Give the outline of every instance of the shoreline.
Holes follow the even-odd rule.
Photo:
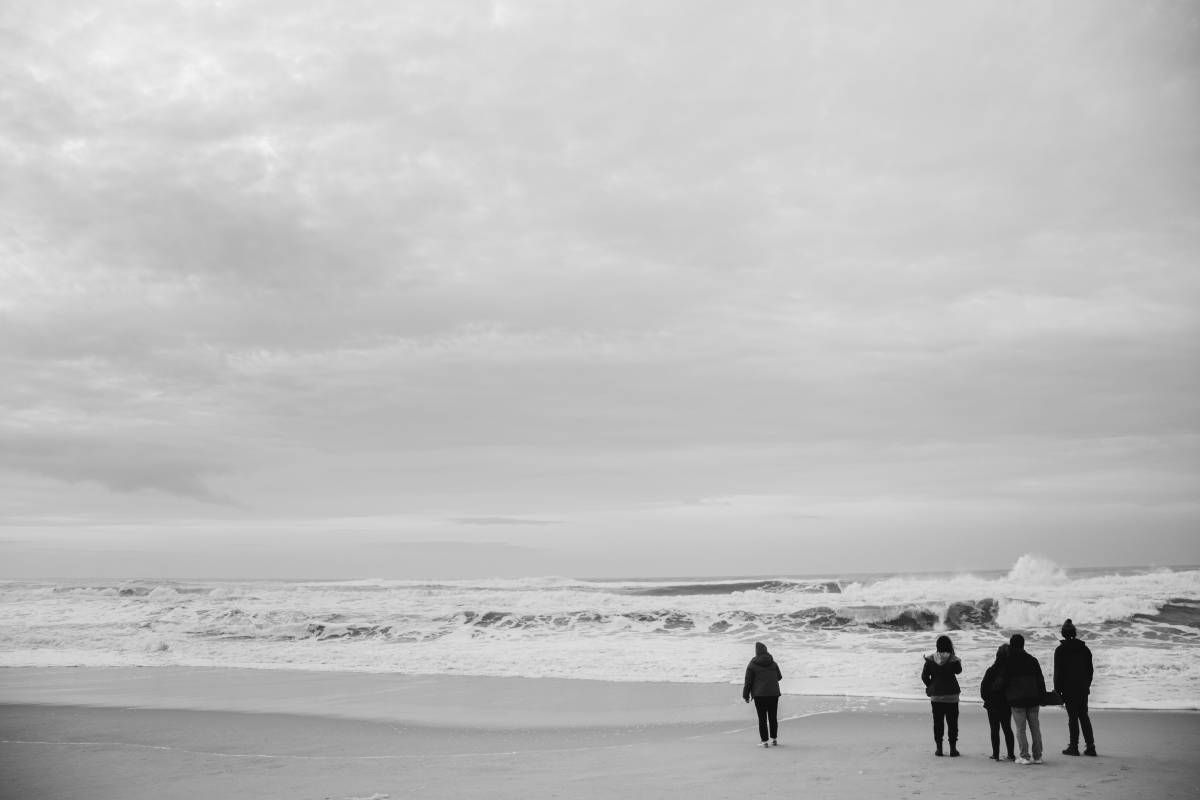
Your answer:
[[[740,684],[733,682],[634,681],[577,678],[467,675],[436,673],[405,673],[312,669],[301,667],[269,668],[205,666],[0,666],[0,702],[63,704],[61,698],[72,695],[78,705],[107,705],[105,698],[117,691],[131,703],[148,707],[211,710],[211,698],[203,700],[209,680],[227,679],[244,700],[251,690],[262,691],[277,704],[251,710],[306,713],[287,704],[285,696],[275,689],[324,691],[320,687],[336,683],[339,693],[356,684],[361,691],[404,692],[415,684],[479,682],[499,689],[531,681],[586,698],[596,694],[585,687],[610,687],[606,695],[635,695],[640,691],[634,687],[662,687],[660,691],[674,697],[707,705],[719,702],[720,697],[740,694]],[[916,695],[788,693],[784,688],[783,698],[804,704],[842,703],[848,705],[909,703],[924,707],[928,699]],[[1092,703],[1091,710],[1107,713],[1200,713],[1200,704],[1193,703],[1176,706],[1120,706]],[[184,705],[169,706],[161,704],[162,694],[183,698]],[[959,705],[983,708],[981,699],[963,696]],[[96,693],[97,701],[87,700],[89,688]],[[201,703],[193,707],[185,702],[190,699]]]
[[[1052,708],[1041,715],[1047,764],[1031,768],[990,760],[986,715],[977,705],[962,709],[959,759],[934,758],[928,702],[789,695],[780,703],[780,747],[760,748],[753,707],[742,703],[737,684],[625,683],[560,679],[399,676],[373,673],[277,672],[215,668],[0,668],[0,800],[159,800],[210,800],[214,797],[361,800],[414,796],[470,798],[728,798],[763,792],[844,800],[904,796],[965,798],[1022,795],[1110,798],[1194,798],[1200,790],[1200,716],[1190,711],[1105,711],[1093,714],[1100,758],[1059,756],[1067,734],[1065,713]]]

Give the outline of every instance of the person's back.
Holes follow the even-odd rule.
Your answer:
[[[1054,686],[1064,697],[1068,695],[1089,695],[1094,673],[1091,651],[1084,642],[1076,638],[1065,638],[1056,649],[1054,661]]]
[[[1062,627],[1063,639],[1055,651],[1053,681],[1055,689],[1062,696],[1068,716],[1069,744],[1062,754],[1076,756],[1081,755],[1078,746],[1081,727],[1085,743],[1084,755],[1095,756],[1096,752],[1092,727],[1088,707],[1088,698],[1094,674],[1092,655],[1085,643],[1077,638],[1077,631],[1071,619],[1067,619]]]
[[[1014,708],[1023,708],[1040,707],[1045,688],[1044,677],[1038,660],[1022,648],[1010,645],[1010,652],[1005,671],[1005,697],[1009,705]]]

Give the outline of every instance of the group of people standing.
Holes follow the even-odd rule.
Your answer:
[[[1063,755],[1080,756],[1079,739],[1082,730],[1086,756],[1097,755],[1088,709],[1088,699],[1093,676],[1092,658],[1089,648],[1078,638],[1075,624],[1068,618],[1061,627],[1062,639],[1054,654],[1053,692],[1049,694],[1039,660],[1025,650],[1025,639],[1020,633],[1012,635],[1008,643],[999,646],[994,663],[986,670],[980,685],[980,694],[988,715],[993,760],[1000,760],[1000,740],[1002,732],[1007,752],[1006,759],[1023,765],[1043,763],[1043,746],[1039,715],[1041,706],[1063,704],[1068,714],[1069,743]],[[935,653],[925,657],[921,677],[931,702],[936,756],[944,756],[943,735],[948,733],[950,757],[957,756],[959,687],[957,676],[963,670],[949,637],[944,635],[937,639]],[[1014,753],[1014,726],[1018,751]]]
[[[1039,711],[1041,706],[1062,703],[1068,714],[1069,743],[1063,755],[1080,756],[1079,739],[1082,731],[1085,756],[1097,756],[1088,705],[1093,669],[1091,651],[1077,636],[1077,629],[1070,618],[1061,627],[1062,640],[1054,653],[1053,694],[1049,693],[1039,661],[1025,650],[1024,636],[1014,633],[1007,644],[999,645],[994,663],[985,672],[979,690],[988,716],[993,760],[1000,761],[1001,733],[1008,752],[1004,759],[1024,765],[1044,763]],[[945,756],[944,738],[948,736],[949,756],[958,757],[960,688],[957,677],[963,670],[949,635],[937,638],[935,652],[925,657],[921,678],[931,703],[936,756]],[[755,657],[747,664],[742,699],[755,704],[762,747],[777,745],[781,670],[763,643],[757,642]],[[1019,753],[1014,752],[1014,723]]]

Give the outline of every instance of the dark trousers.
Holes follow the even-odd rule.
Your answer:
[[[758,718],[758,724],[760,739],[765,742],[769,738],[773,739],[777,738],[778,728],[778,720],[777,716],[779,696],[769,696],[761,697],[755,696],[754,703]]]
[[[1070,747],[1078,749],[1080,727],[1082,729],[1085,746],[1089,748],[1094,747],[1094,737],[1088,709],[1088,696],[1063,693],[1064,705],[1068,715],[1069,741]]]
[[[1011,708],[1007,705],[992,707],[987,707],[987,711],[993,757],[999,758],[1000,733],[1002,729],[1008,757],[1014,755],[1014,735],[1011,725]]]
[[[934,738],[939,744],[942,740],[945,728],[948,727],[949,740],[952,745],[958,741],[958,730],[959,708],[958,703],[942,702],[931,702],[933,716]]]

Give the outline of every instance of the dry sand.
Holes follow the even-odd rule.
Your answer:
[[[1028,768],[989,760],[986,718],[980,706],[963,704],[961,759],[934,758],[928,707],[918,702],[784,696],[779,748],[758,747],[752,708],[741,703],[738,686],[373,675],[332,673],[154,668],[149,669],[0,669],[0,798],[87,800],[155,798],[478,798],[740,798],[760,794],[814,798],[1189,798],[1200,797],[1200,715],[1190,712],[1094,711],[1100,758],[1059,756],[1066,739],[1066,716],[1057,708],[1043,713],[1048,763]]]

